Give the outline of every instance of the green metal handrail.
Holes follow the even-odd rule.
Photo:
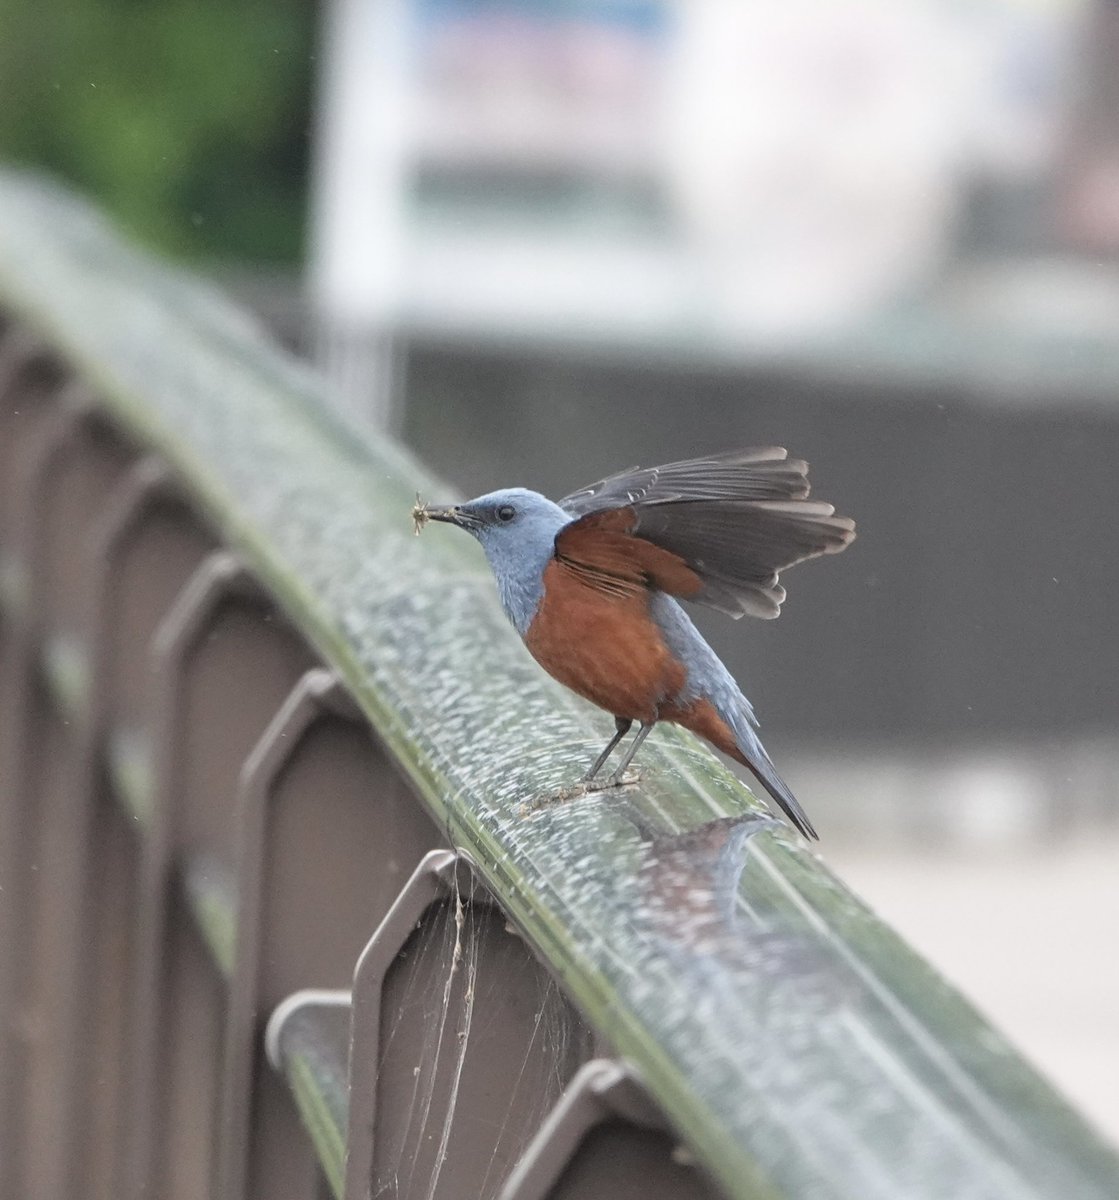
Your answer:
[[[635,1069],[703,1165],[732,1196],[907,1200],[981,1197],[1100,1198],[1119,1193],[1119,1163],[1097,1136],[964,1000],[865,908],[783,824],[771,820],[747,790],[689,735],[667,729],[650,739],[642,783],[609,796],[549,805],[548,796],[578,775],[604,738],[604,718],[542,676],[502,618],[483,559],[469,540],[438,528],[414,540],[408,514],[416,491],[441,499],[448,491],[396,444],[356,434],[329,414],[314,377],[271,346],[255,325],[212,290],[130,247],[81,201],[38,178],[0,172],[0,308],[35,330],[96,392],[105,409],[133,439],[164,456],[187,491],[348,686],[417,793],[594,1025]]]

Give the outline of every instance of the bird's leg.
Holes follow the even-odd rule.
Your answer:
[[[632,726],[632,719],[620,717],[615,717],[616,733],[596,760],[581,782],[588,783],[600,772],[605,763],[619,743]]]
[[[611,785],[620,785],[623,781],[623,777],[637,751],[656,723],[656,720],[648,722],[642,722],[638,732],[625,754],[618,768],[610,778]]]

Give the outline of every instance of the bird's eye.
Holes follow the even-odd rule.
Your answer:
[[[505,522],[511,521],[516,516],[516,510],[512,505],[504,504],[497,508],[496,515],[500,521]]]

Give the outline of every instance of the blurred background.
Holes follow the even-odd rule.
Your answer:
[[[1119,571],[1113,518],[1119,495],[1119,2],[1094,0],[350,0],[0,0],[0,158],[46,169],[83,189],[146,245],[190,263],[242,296],[286,343],[327,371],[338,408],[355,429],[399,435],[466,494],[515,483],[560,495],[614,470],[743,445],[779,443],[811,461],[817,493],[859,520],[860,539],[843,558],[796,570],[780,622],[699,621],[759,708],[768,746],[824,834],[824,853],[846,879],[971,995],[1114,1138],[1119,1138]]]

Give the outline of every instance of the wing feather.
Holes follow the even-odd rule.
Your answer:
[[[575,492],[559,501],[559,505],[576,517],[615,506],[699,500],[776,500],[805,498],[809,493],[806,462],[799,459],[789,459],[787,450],[778,446],[744,449],[651,468],[632,467]]]
[[[617,596],[631,595],[651,586],[671,594],[687,597],[698,594],[704,585],[698,574],[676,555],[652,541],[632,536],[637,514],[628,506],[590,514],[562,528],[556,536],[555,556],[562,565],[576,574],[584,583]]]
[[[576,492],[559,503],[576,518],[557,535],[557,557],[594,566],[604,580],[624,578],[628,587],[653,586],[738,617],[747,614],[765,618],[777,617],[786,594],[778,579],[781,571],[808,559],[843,550],[855,537],[854,521],[835,515],[833,505],[808,498],[807,465],[779,447],[737,451],[654,468],[633,468]],[[660,549],[661,557],[641,546]]]

